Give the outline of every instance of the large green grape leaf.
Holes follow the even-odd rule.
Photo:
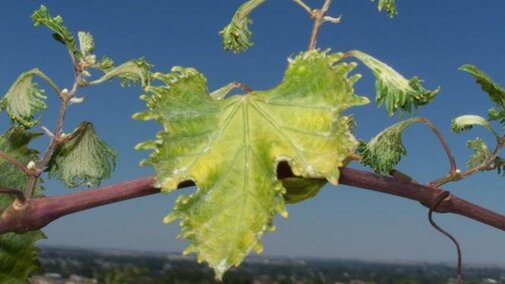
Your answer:
[[[218,279],[230,266],[237,266],[252,249],[259,252],[263,249],[259,239],[272,225],[272,218],[277,213],[287,217],[283,196],[285,189],[276,174],[277,163],[287,161],[296,175],[308,178],[324,178],[336,185],[339,177],[338,168],[358,143],[348,129],[348,117],[340,115],[349,107],[367,103],[368,99],[356,96],[352,86],[359,76],[347,77],[348,72],[355,67],[354,63],[336,63],[342,58],[342,54],[314,51],[302,53],[291,61],[282,82],[271,90],[252,92],[242,96],[234,96],[222,99],[211,97],[207,88],[206,78],[194,69],[177,67],[167,74],[154,74],[153,77],[163,81],[165,85],[146,89],[152,94],[141,97],[147,101],[148,110],[133,116],[143,120],[156,119],[165,129],[158,133],[156,139],[138,145],[137,149],[154,149],[152,155],[143,163],[155,166],[158,185],[166,193],[176,189],[179,183],[188,180],[193,180],[199,189],[188,196],[180,196],[177,200],[173,212],[164,219],[166,223],[181,218],[181,236],[190,241],[185,253],[196,252],[200,261],[207,261],[214,269]]]
[[[38,250],[34,245],[36,241],[44,238],[44,234],[40,231],[33,231],[24,234],[8,233],[0,235],[0,283],[26,283],[31,272],[39,269],[39,264],[37,261]],[[0,137],[0,150],[7,153],[22,163],[27,164],[31,161],[37,161],[37,152],[28,148],[28,143],[38,135],[24,132],[22,128],[12,128],[5,134]],[[11,188],[22,189],[27,181],[27,176],[17,168],[13,166],[7,161],[0,159],[0,188]],[[0,208],[4,208],[10,205],[13,201],[11,196],[0,194]],[[37,186],[36,194],[40,195],[41,187]]]

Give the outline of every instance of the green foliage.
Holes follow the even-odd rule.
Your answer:
[[[121,78],[121,86],[129,86],[133,84],[139,83],[143,86],[147,86],[149,82],[150,70],[152,65],[149,64],[144,58],[140,58],[128,61],[117,67],[111,68],[113,63],[111,59],[106,57],[99,64],[100,69],[106,70],[105,74],[100,78],[96,80],[89,82],[90,85],[94,85],[106,82],[114,78]]]
[[[505,126],[505,90],[504,88],[476,66],[468,64],[460,66],[460,70],[464,71],[468,73],[475,78],[476,82],[480,85],[483,91],[486,92],[491,100],[495,105],[497,109],[490,109],[488,113],[488,119],[493,121],[494,120],[500,121]]]
[[[55,177],[61,180],[69,187],[76,187],[81,185],[85,185],[89,187],[99,185],[102,179],[109,177],[115,166],[117,158],[115,151],[97,136],[96,132],[92,124],[88,122],[83,122],[77,127],[73,133],[68,136],[67,141],[59,145],[49,162],[47,170],[50,177]]]
[[[267,0],[249,0],[238,8],[232,19],[230,23],[221,30],[219,34],[223,37],[223,43],[225,50],[229,50],[235,53],[239,53],[245,51],[254,44],[251,39],[253,33],[250,31],[248,26],[253,22],[249,17],[250,13],[257,7]]]
[[[25,283],[30,273],[34,272],[40,268],[37,257],[39,251],[35,246],[35,242],[45,237],[41,231],[33,231],[24,234],[8,233],[0,235],[0,282],[16,284]],[[22,127],[13,127],[4,134],[0,136],[0,151],[7,153],[22,163],[27,164],[31,161],[37,161],[38,152],[29,148],[28,143],[40,134],[26,133]],[[0,188],[23,188],[27,181],[27,175],[5,160],[0,159]],[[5,208],[11,204],[14,200],[10,195],[0,194],[0,208]],[[37,185],[36,192],[40,196],[41,187]]]
[[[326,185],[327,181],[323,179],[315,179],[295,177],[289,177],[281,180],[283,186],[286,190],[283,196],[285,202],[289,204],[302,202],[315,196],[318,194],[323,186]]]
[[[485,142],[481,140],[481,139],[477,137],[476,139],[472,140],[468,140],[466,146],[472,150],[473,150],[473,153],[468,161],[467,160],[466,166],[470,168],[473,167],[480,165],[492,156],[492,154]]]
[[[386,11],[387,15],[392,18],[398,14],[397,7],[395,1],[397,0],[378,0],[378,9],[380,13],[382,10]],[[372,0],[372,2],[375,2],[377,0]]]
[[[141,96],[147,103],[148,110],[134,115],[136,119],[147,120],[154,119],[162,125],[164,130],[158,133],[155,140],[138,145],[136,149],[155,149],[150,158],[142,163],[155,166],[158,185],[165,193],[175,190],[180,182],[193,179],[199,190],[188,196],[179,196],[172,213],[165,218],[166,223],[181,218],[181,236],[190,241],[185,253],[196,252],[200,261],[207,261],[214,269],[218,278],[230,267],[238,265],[252,248],[260,253],[262,245],[259,239],[271,225],[273,216],[277,213],[287,217],[283,197],[286,190],[276,176],[277,163],[287,161],[295,174],[308,178],[325,178],[333,184],[338,183],[339,173],[338,168],[358,143],[348,130],[349,118],[340,115],[346,108],[367,103],[367,98],[355,96],[352,86],[357,77],[348,78],[347,74],[354,68],[355,64],[337,63],[343,55],[314,51],[301,54],[291,61],[282,82],[275,88],[265,91],[254,91],[243,96],[234,96],[223,99],[211,97],[208,91],[206,78],[194,69],[177,67],[167,74],[154,73],[153,77],[162,81],[164,85],[146,89],[151,95]]]
[[[358,148],[358,152],[361,156],[361,163],[371,167],[377,174],[386,175],[400,162],[401,158],[407,154],[407,151],[402,142],[402,135],[404,130],[413,123],[419,122],[420,117],[415,117],[397,123],[385,129],[373,138],[366,144],[362,141]]]
[[[32,127],[38,122],[34,117],[37,112],[47,107],[45,102],[46,98],[43,90],[39,88],[37,84],[32,81],[34,75],[45,76],[39,69],[35,68],[23,73],[22,73],[10,88],[0,102],[2,108],[6,110],[10,118],[15,121],[26,127]]]
[[[379,106],[384,105],[389,115],[393,115],[395,111],[400,110],[408,113],[420,106],[425,105],[431,102],[439,92],[438,88],[434,90],[426,90],[421,84],[420,78],[414,77],[409,80],[406,79],[392,68],[386,64],[376,59],[369,55],[357,50],[348,52],[353,56],[360,60],[364,64],[372,71],[376,79],[376,102]]]
[[[50,13],[47,8],[42,4],[39,9],[35,11],[32,15],[32,19],[35,26],[45,25],[45,26],[54,32],[53,37],[58,41],[65,45],[68,49],[72,51],[76,51],[75,45],[75,41],[73,36],[69,29],[63,24],[63,18],[60,16],[52,17]]]
[[[490,123],[485,119],[480,116],[476,115],[462,115],[452,120],[451,126],[451,130],[455,133],[459,133],[466,130],[470,130],[473,126],[478,125],[483,127],[496,136],[498,136],[497,135],[491,127]]]

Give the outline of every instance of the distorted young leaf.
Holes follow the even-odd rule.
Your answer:
[[[79,44],[79,48],[83,56],[85,57],[93,54],[95,45],[93,37],[91,34],[92,33],[80,31],[78,33]]]
[[[358,152],[361,156],[361,163],[372,168],[377,174],[388,175],[400,161],[402,157],[406,155],[407,151],[402,142],[402,135],[404,130],[413,123],[418,122],[420,118],[415,117],[397,123],[385,129],[373,138],[367,143],[361,142],[358,148]]]
[[[376,79],[376,102],[379,106],[384,105],[389,115],[393,115],[395,111],[399,110],[409,113],[416,109],[420,106],[425,105],[431,102],[439,92],[439,88],[432,90],[427,90],[421,85],[421,81],[418,77],[414,77],[408,80],[398,73],[393,68],[369,55],[357,50],[349,51],[350,54],[358,59],[372,71]]]
[[[368,99],[354,95],[353,84],[356,78],[347,76],[356,64],[338,63],[343,54],[331,54],[314,50],[299,55],[289,64],[283,80],[278,86],[266,91],[255,91],[242,96],[233,96],[222,99],[211,97],[207,88],[207,79],[193,68],[176,67],[166,75],[155,75],[166,84],[147,88],[149,94],[141,97],[147,101],[148,110],[133,116],[143,120],[156,119],[165,129],[158,133],[155,140],[139,144],[136,149],[154,149],[153,154],[143,164],[152,165],[156,170],[156,183],[165,193],[175,190],[180,182],[193,179],[198,188],[193,194],[178,197],[172,213],[165,218],[165,223],[181,218],[181,236],[190,241],[186,253],[197,252],[199,260],[208,262],[214,269],[218,278],[231,266],[237,266],[251,250],[261,251],[261,237],[271,224],[275,213],[287,216],[282,195],[286,190],[276,174],[277,163],[287,161],[295,175],[307,178],[323,178],[334,184],[338,183],[339,173],[338,168],[358,143],[348,129],[348,120],[341,112],[352,106],[366,104]],[[305,196],[313,194],[306,191]]]
[[[476,139],[467,141],[466,146],[472,150],[473,150],[473,153],[468,161],[467,160],[466,166],[470,168],[473,167],[477,166],[481,164],[487,160],[488,158],[492,156],[492,154],[485,142],[481,140],[481,139],[477,137]]]
[[[31,17],[33,21],[35,26],[45,25],[45,26],[54,32],[53,37],[58,41],[65,45],[68,49],[72,51],[76,51],[75,45],[75,41],[73,36],[69,29],[63,24],[63,18],[60,16],[52,17],[48,9],[42,4],[39,9],[34,12]]]
[[[232,19],[230,23],[222,29],[219,33],[223,40],[224,49],[235,53],[239,53],[245,51],[253,45],[252,38],[252,33],[249,29],[249,24],[252,24],[252,21],[249,17],[250,13],[257,7],[261,4],[267,0],[249,0],[238,8]]]
[[[8,233],[0,235],[0,283],[27,283],[30,274],[40,269],[37,259],[39,251],[35,245],[36,241],[44,238],[42,231],[33,231],[24,234]],[[22,163],[27,164],[31,161],[37,161],[38,157],[38,152],[29,148],[28,144],[40,134],[26,132],[22,127],[13,127],[4,134],[0,136],[0,151],[7,153]],[[26,174],[5,160],[0,158],[0,188],[6,188],[23,189],[26,184],[28,178]],[[5,208],[10,205],[14,201],[11,195],[0,194],[0,208]],[[38,183],[35,193],[37,196],[41,196],[42,187]]]
[[[109,177],[115,166],[117,158],[115,151],[107,144],[98,137],[94,128],[90,122],[82,122],[68,138],[68,140],[60,145],[52,156],[47,169],[50,178],[56,177],[62,181],[70,188],[85,185],[89,187],[99,185],[102,180]]]
[[[392,18],[398,14],[397,7],[395,1],[396,0],[378,0],[378,11],[381,12],[382,10],[386,11],[387,15]],[[377,0],[372,0],[372,2],[375,2]]]
[[[121,78],[121,86],[129,86],[133,84],[139,83],[143,86],[147,85],[149,81],[149,75],[152,64],[151,66],[144,58],[138,58],[127,62],[106,72],[102,77],[96,80],[89,82],[90,86],[91,85],[99,84],[105,82],[114,78]],[[108,64],[112,65],[112,61],[108,58],[101,62],[104,71]]]
[[[489,76],[478,68],[477,66],[469,64],[464,64],[459,69],[466,72],[472,76],[481,87],[482,90],[487,93],[492,102],[496,105],[497,109],[491,108],[488,112],[488,119],[492,121],[500,121],[505,126],[505,89],[501,85],[496,82]]]
[[[101,70],[105,73],[107,73],[111,71],[114,67],[114,61],[110,58],[106,56],[105,56],[100,60],[98,61],[97,68]]]
[[[478,125],[483,127],[493,134],[493,135],[497,136],[496,132],[493,130],[490,124],[487,120],[480,116],[476,115],[462,115],[452,120],[451,125],[451,130],[455,133],[459,133],[466,130],[470,130],[473,126]]]
[[[6,110],[10,118],[26,127],[31,127],[35,125],[37,121],[34,116],[39,111],[47,107],[45,102],[46,98],[44,95],[44,90],[40,89],[37,84],[32,81],[34,75],[38,75],[42,74],[44,76],[40,70],[35,68],[21,74],[7,92],[1,101],[1,107]]]
[[[489,97],[496,105],[500,110],[505,110],[505,89],[485,73],[478,68],[477,66],[469,64],[464,64],[459,69],[466,72],[472,76],[481,87],[483,91],[487,93]]]

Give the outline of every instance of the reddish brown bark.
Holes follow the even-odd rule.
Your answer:
[[[152,194],[159,193],[159,189],[153,187],[154,177],[145,177],[137,179],[71,194],[54,197],[47,197],[30,200],[24,210],[17,210],[12,207],[8,208],[3,212],[0,224],[0,233],[13,232],[23,232],[42,228],[51,222],[65,215],[108,204]],[[381,192],[406,198],[417,201],[429,208],[443,191],[442,189],[429,187],[393,177],[383,177],[369,172],[347,168],[341,168],[341,174],[340,183],[351,186]],[[505,216],[489,210],[453,195],[451,195],[438,205],[435,211],[441,213],[453,213],[467,217],[501,230],[505,230]],[[281,169],[279,173],[280,178],[292,175],[289,171]],[[179,187],[187,187],[194,184],[186,182]]]

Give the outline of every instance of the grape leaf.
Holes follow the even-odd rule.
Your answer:
[[[384,105],[389,115],[393,115],[395,111],[400,110],[408,113],[420,106],[425,105],[431,102],[439,92],[439,88],[432,90],[427,90],[421,85],[421,81],[418,77],[414,77],[408,80],[401,75],[388,65],[367,54],[357,50],[353,50],[348,53],[358,59],[372,71],[376,79],[376,102],[379,106]]]
[[[476,82],[480,85],[483,91],[487,93],[492,101],[501,109],[505,109],[505,89],[501,85],[497,83],[489,76],[478,68],[477,66],[469,64],[464,64],[459,69],[466,72],[475,78]]]
[[[378,9],[380,13],[383,10],[385,10],[388,16],[392,18],[398,14],[397,7],[395,2],[397,2],[394,0],[378,0]],[[377,0],[372,0],[372,2],[375,2]]]
[[[488,119],[493,120],[500,121],[505,126],[505,89],[501,85],[496,82],[488,75],[479,69],[476,65],[466,64],[460,67],[459,69],[466,72],[472,76],[481,87],[482,90],[487,93],[492,102],[494,102],[498,110],[494,108],[489,109],[488,114]]]
[[[178,196],[173,212],[163,220],[167,223],[181,218],[181,236],[190,241],[185,253],[196,252],[200,261],[206,261],[215,269],[217,279],[231,266],[238,266],[251,249],[261,252],[262,246],[259,239],[271,225],[273,216],[277,213],[287,217],[283,197],[285,189],[276,174],[277,163],[287,161],[295,175],[311,178],[324,178],[336,185],[339,177],[338,168],[358,143],[348,129],[348,118],[340,114],[351,106],[366,104],[368,99],[356,96],[352,86],[359,76],[346,77],[357,64],[337,63],[342,57],[341,53],[330,54],[313,50],[299,55],[290,62],[282,82],[274,89],[263,91],[254,91],[243,96],[232,96],[220,100],[210,96],[205,77],[192,68],[175,67],[169,74],[154,74],[153,77],[163,81],[166,85],[150,87],[146,90],[152,94],[142,96],[149,109],[133,116],[137,119],[145,120],[156,119],[165,129],[158,133],[155,140],[139,144],[136,149],[151,149],[155,150],[143,164],[152,165],[156,170],[157,184],[165,193],[175,190],[180,182],[192,179],[198,187],[197,191],[188,196]]]
[[[481,139],[477,137],[476,139],[467,141],[466,146],[472,150],[473,150],[473,153],[468,161],[467,160],[466,166],[470,168],[473,167],[477,166],[481,164],[487,160],[488,158],[492,156],[492,154],[485,142],[481,140]]]
[[[87,84],[92,85],[99,84],[105,82],[114,78],[121,78],[121,86],[128,86],[135,83],[140,82],[142,86],[146,86],[149,81],[149,76],[151,65],[146,62],[144,58],[140,58],[128,61],[115,68],[111,68],[112,62],[109,58],[105,58],[99,65],[101,69],[108,70],[102,77],[96,80],[92,81]]]
[[[54,32],[53,37],[58,41],[65,45],[68,49],[72,51],[76,51],[75,45],[75,41],[73,36],[69,29],[63,24],[63,18],[60,16],[52,17],[48,9],[43,5],[41,5],[38,10],[34,11],[35,12],[31,16],[35,26],[44,25],[48,28]]]
[[[315,196],[319,193],[322,188],[327,182],[323,179],[315,179],[295,177],[288,177],[281,180],[283,186],[286,190],[283,196],[285,202],[289,204],[302,202]]]
[[[494,130],[492,128],[490,124],[487,120],[480,116],[476,115],[462,115],[452,120],[451,125],[451,130],[455,133],[459,133],[466,130],[470,130],[473,126],[478,125],[483,127],[489,131],[491,133],[497,137],[498,136]]]
[[[30,274],[40,268],[37,257],[39,251],[35,246],[35,242],[44,238],[44,234],[40,231],[33,231],[22,234],[12,233],[8,233],[0,235],[0,283],[26,283]],[[5,134],[0,137],[0,150],[7,153],[22,163],[27,164],[31,161],[37,161],[38,152],[28,148],[28,143],[40,134],[27,133],[20,127],[16,127],[11,129]],[[27,176],[21,171],[3,159],[0,159],[0,188],[9,188],[22,189],[25,185],[27,181]],[[13,201],[12,196],[0,194],[0,208],[4,208],[10,205]],[[41,195],[41,186],[37,184],[36,191],[36,195]]]
[[[45,102],[46,98],[43,90],[39,88],[37,84],[32,81],[34,75],[38,75],[43,78],[47,78],[39,69],[35,68],[21,74],[13,84],[2,99],[1,102],[1,107],[5,109],[12,120],[16,121],[26,127],[33,127],[37,122],[34,116],[37,112],[47,107]]]
[[[85,185],[89,187],[99,185],[102,179],[109,177],[115,166],[117,157],[114,150],[97,136],[96,132],[93,126],[90,122],[82,122],[67,139],[69,140],[59,145],[48,164],[47,170],[50,177],[55,177],[61,180],[69,187],[76,187],[81,185]]]
[[[235,53],[239,53],[245,51],[254,44],[251,39],[252,34],[248,26],[253,22],[249,17],[250,13],[257,7],[267,0],[249,0],[238,8],[232,19],[230,23],[221,30],[219,34],[222,36],[223,40],[224,49],[233,51]]]
[[[419,122],[420,118],[419,117],[415,117],[397,123],[385,129],[375,136],[367,143],[361,142],[358,148],[358,152],[362,156],[361,161],[362,164],[369,166],[377,173],[382,175],[386,175],[400,162],[401,158],[407,154],[407,151],[401,140],[402,136],[404,130],[413,123]]]

